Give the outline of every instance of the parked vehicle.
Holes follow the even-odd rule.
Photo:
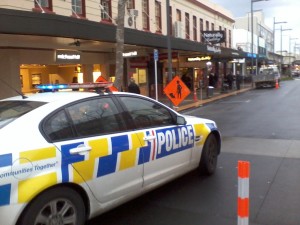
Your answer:
[[[214,121],[202,118],[183,115],[164,105],[150,98],[137,94],[121,92],[107,93],[82,92],[76,91],[62,92],[57,91],[14,97],[0,100],[0,225],[84,225],[85,221],[170,181],[192,170],[198,169],[201,174],[211,175],[216,171],[217,159],[221,149],[221,136]],[[46,90],[55,90],[59,88],[64,88],[64,85],[40,85]],[[69,89],[90,88],[90,84],[72,84]]]
[[[300,71],[298,70],[292,70],[291,73],[292,77],[299,77],[300,73]]]
[[[260,68],[259,73],[259,74],[253,76],[252,79],[254,84],[256,88],[271,87],[276,87],[276,82],[280,82],[280,74],[278,68],[274,66],[270,67],[264,67]]]

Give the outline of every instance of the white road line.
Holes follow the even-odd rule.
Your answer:
[[[272,139],[246,138],[240,137],[223,137],[222,142],[221,155],[223,151],[224,152],[229,153],[244,154],[251,155],[270,156],[274,157],[295,158],[300,158],[300,140],[294,140]]]

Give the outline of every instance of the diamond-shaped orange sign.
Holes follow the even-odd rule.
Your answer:
[[[177,106],[188,96],[191,92],[187,86],[184,83],[178,76],[175,76],[172,81],[168,83],[166,87],[164,88],[164,92],[174,105]]]
[[[96,82],[107,82],[107,80],[101,76],[99,76],[96,80]],[[119,90],[114,86],[109,87],[107,88],[112,92],[116,92]]]

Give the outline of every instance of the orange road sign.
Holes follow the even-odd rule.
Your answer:
[[[107,80],[101,76],[99,76],[96,80],[95,82],[107,82]],[[110,86],[112,87],[108,87],[111,92],[116,92],[119,90],[114,86]]]
[[[192,92],[189,89],[179,77],[180,76],[175,76],[172,81],[168,83],[166,87],[164,88],[164,92],[174,105],[177,106]]]

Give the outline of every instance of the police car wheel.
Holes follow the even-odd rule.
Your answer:
[[[207,137],[203,150],[199,166],[200,174],[203,175],[211,175],[215,172],[217,164],[218,150],[218,143],[216,137],[212,134]]]
[[[75,191],[69,188],[65,187],[58,188],[52,189],[43,193],[30,203],[28,207],[20,219],[17,225],[53,225],[51,224],[60,225],[66,225],[64,224],[73,225],[84,225],[86,217],[84,203],[80,195]]]

